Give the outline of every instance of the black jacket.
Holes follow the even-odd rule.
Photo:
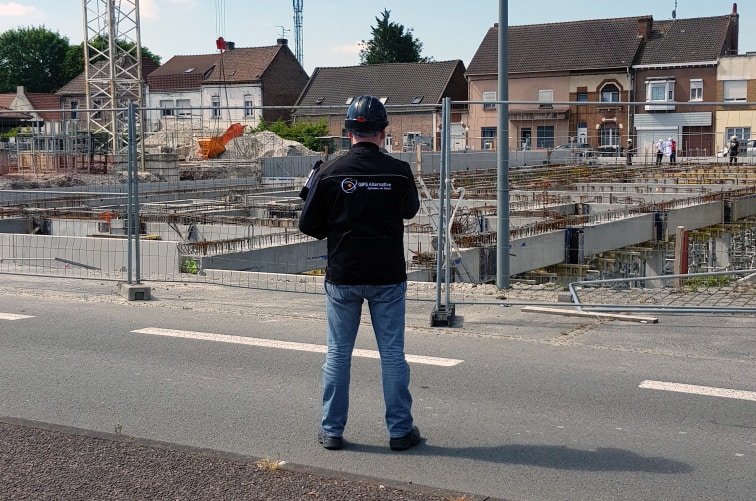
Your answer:
[[[369,285],[394,284],[406,281],[405,247],[403,242],[404,220],[413,218],[419,210],[419,198],[410,165],[381,152],[376,144],[363,142],[355,144],[348,153],[321,166],[314,179],[299,220],[299,229],[304,233],[319,239],[327,238],[328,254],[326,280],[335,284],[352,285]]]

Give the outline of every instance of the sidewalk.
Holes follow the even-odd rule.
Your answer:
[[[0,500],[153,500],[160,499],[183,500],[376,500],[409,501],[483,500],[472,496],[412,485],[397,485],[378,479],[347,475],[343,473],[287,464],[273,471],[258,467],[260,459],[127,437],[0,417]]]

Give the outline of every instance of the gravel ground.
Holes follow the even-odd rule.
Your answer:
[[[0,422],[0,500],[151,500],[155,499],[188,500],[319,500],[472,501],[476,498],[410,485],[404,486],[390,485],[377,480],[285,464],[274,470],[264,469],[264,460],[143,440],[135,440],[123,435],[95,433],[76,429],[6,419]]]

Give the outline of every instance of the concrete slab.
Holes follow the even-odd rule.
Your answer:
[[[151,287],[142,283],[136,284],[129,284],[120,282],[117,287],[118,293],[129,301],[144,300],[150,300]]]

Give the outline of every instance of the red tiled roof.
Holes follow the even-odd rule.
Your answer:
[[[61,111],[56,111],[61,108],[60,96],[50,93],[27,93],[26,96],[34,109],[41,118],[46,121],[53,121],[61,119]]]

